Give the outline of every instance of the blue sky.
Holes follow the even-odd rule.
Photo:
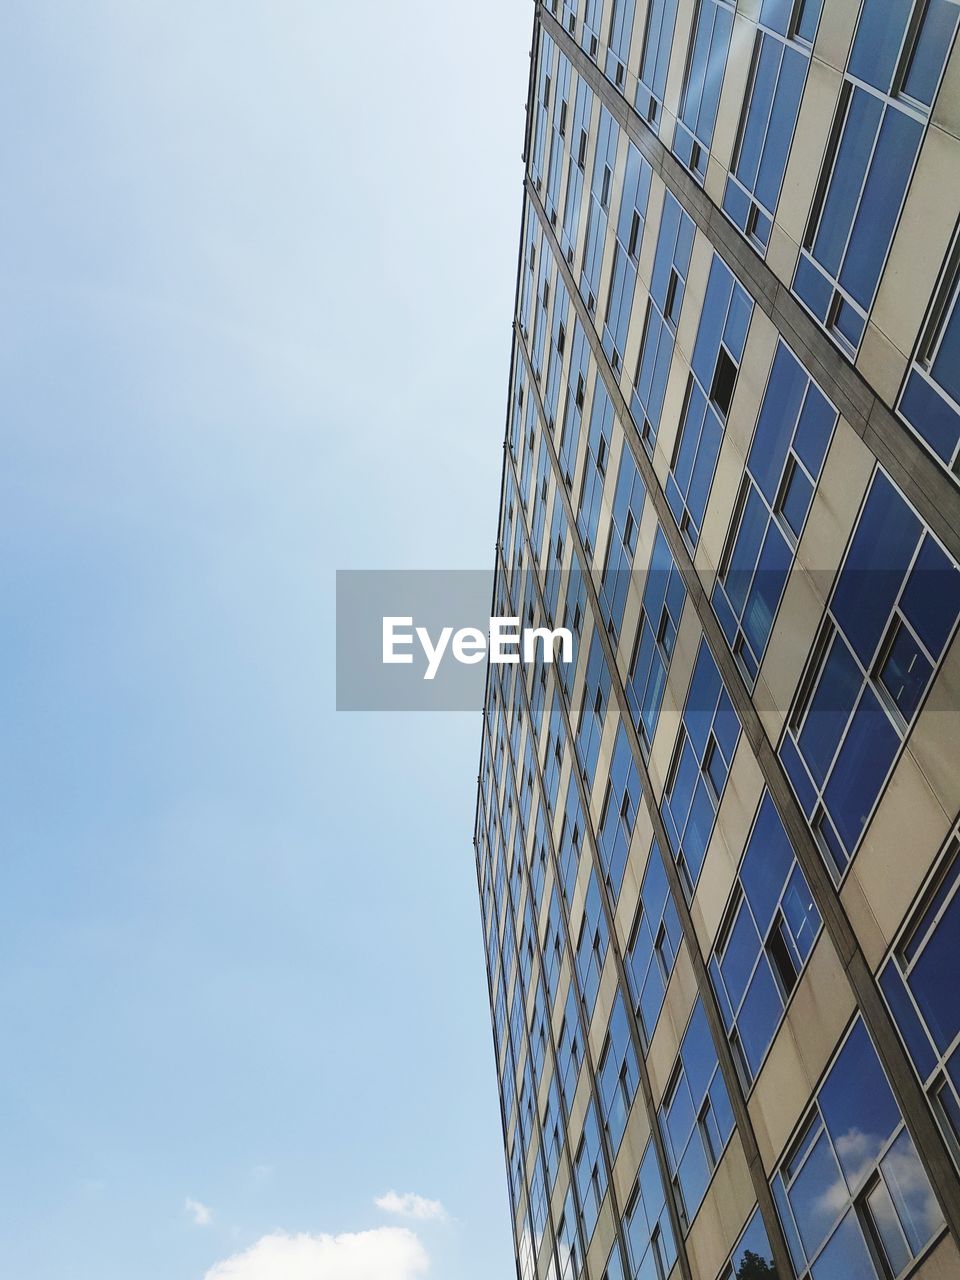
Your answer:
[[[479,7],[378,1],[362,8],[320,0],[91,0],[83,5],[15,0],[0,12],[3,199],[0,203],[0,636],[4,673],[0,747],[0,1114],[0,1273],[30,1280],[341,1280],[407,1280],[428,1271],[439,1280],[490,1280],[513,1269],[470,834],[481,723],[472,715],[338,715],[333,711],[333,572],[342,567],[488,567],[493,554],[518,228],[530,7],[505,0]],[[444,1213],[402,1200],[391,1213],[373,1203],[391,1189],[442,1202]]]

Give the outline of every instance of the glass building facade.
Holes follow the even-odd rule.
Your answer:
[[[546,1280],[960,1280],[960,552],[960,4],[955,0],[552,0],[534,5],[522,225],[493,613],[573,633],[573,661],[489,668],[474,836],[518,1280]]]

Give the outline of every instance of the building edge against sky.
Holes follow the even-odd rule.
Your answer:
[[[535,6],[525,150],[526,171],[493,612],[574,632],[575,662],[489,669],[474,837],[518,1277],[712,1280],[960,1278],[960,640],[960,234],[960,4],[944,0],[555,0]]]

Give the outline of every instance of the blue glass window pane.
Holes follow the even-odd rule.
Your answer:
[[[908,1131],[905,1128],[882,1161],[881,1166],[902,1226],[913,1254],[919,1253],[943,1223],[941,1212]]]
[[[956,6],[948,0],[930,0],[912,56],[904,87],[905,94],[930,107],[946,59],[957,20]]]
[[[820,15],[822,0],[803,0],[802,9],[797,25],[797,33],[800,38],[812,43],[815,37]]]
[[[879,672],[879,679],[908,724],[911,721],[926,689],[932,672],[931,665],[922,652],[912,633],[903,624],[898,624],[893,640]]]
[[[783,47],[777,40],[765,38],[762,45],[751,93],[749,112],[743,133],[736,171],[737,176],[748,189],[753,190],[759,168],[766,124],[770,113]]]
[[[691,1093],[698,1107],[705,1095],[712,1074],[717,1064],[717,1059],[706,1016],[702,1003],[698,1000],[683,1039],[681,1049],[681,1057]]]
[[[765,960],[758,968],[749,989],[739,1016],[738,1025],[745,1056],[752,1076],[756,1075],[776,1028],[783,1010],[782,1000],[768,965]]]
[[[640,1011],[645,1033],[648,1040],[652,1037],[662,1006],[665,993],[665,984],[657,964],[651,964],[642,990],[640,994]]]
[[[774,504],[794,424],[797,419],[808,378],[806,372],[786,346],[780,345],[776,353],[748,461],[750,472],[770,505]]]
[[[749,912],[741,908],[726,945],[720,967],[726,991],[734,1010],[739,1007],[760,950],[760,941]]]
[[[799,1274],[803,1272],[805,1263],[803,1252],[788,1206],[786,1193],[784,1189],[782,1177],[778,1174],[772,1182],[772,1189],[778,1213],[784,1232],[795,1270]]]
[[[900,1113],[867,1032],[859,1020],[853,1029],[821,1089],[818,1099],[820,1109],[836,1149],[849,1190],[855,1194],[879,1153],[901,1121]]]
[[[877,1280],[877,1274],[856,1219],[855,1213],[852,1209],[843,1220],[814,1266],[811,1273],[813,1280]]]
[[[703,1146],[699,1140],[694,1140],[690,1144],[679,1166],[678,1173],[682,1197],[688,1218],[692,1220],[703,1199],[709,1182],[710,1174]]]
[[[833,323],[834,329],[853,347],[858,347],[864,328],[864,319],[847,300],[841,298]]]
[[[793,291],[806,305],[813,314],[823,322],[825,321],[833,298],[833,285],[807,257],[801,255],[796,270],[793,287]]]
[[[781,511],[795,537],[799,539],[813,493],[813,486],[806,474],[798,467],[792,467],[788,476],[781,502]]]
[[[810,1257],[821,1244],[835,1217],[837,1209],[847,1198],[842,1176],[825,1133],[821,1133],[805,1163],[790,1188],[789,1197],[804,1250]]]
[[[800,756],[792,738],[788,736],[783,739],[779,752],[780,759],[790,780],[804,813],[809,817],[816,801],[816,795],[806,770],[801,762]]]
[[[849,106],[846,122],[814,246],[814,256],[834,276],[839,270],[844,249],[857,204],[883,111],[882,102],[864,90],[854,89]]]
[[[782,534],[775,524],[771,523],[763,550],[761,554],[749,599],[742,621],[744,632],[755,653],[762,655],[772,628],[773,620],[781,599],[793,559],[793,553]]]
[[[960,607],[960,574],[936,542],[928,536],[920,550],[901,598],[901,608],[932,655],[939,658],[954,627]]]
[[[775,1275],[772,1253],[759,1210],[756,1210],[747,1228],[737,1245],[731,1258],[734,1280],[750,1280],[751,1275],[757,1280],[762,1280],[765,1275],[771,1280]],[[751,1261],[750,1255],[758,1261]],[[768,1270],[763,1270],[764,1265]]]
[[[822,785],[843,731],[847,724],[861,685],[861,676],[855,661],[840,637],[836,636],[824,665],[822,674],[811,702],[804,726],[799,738],[799,750],[815,782]]]
[[[904,33],[914,0],[865,0],[849,63],[849,70],[851,74],[883,91],[890,89]]]
[[[702,778],[696,791],[683,841],[683,851],[692,883],[696,884],[704,859],[707,845],[714,821],[714,807],[705,782]]]
[[[746,502],[740,527],[724,582],[729,600],[737,614],[741,612],[751,580],[768,520],[767,510],[757,492],[751,488]]]
[[[745,229],[751,206],[750,196],[728,176],[724,194],[723,207],[734,222],[741,230]]]
[[[911,973],[909,984],[939,1050],[944,1053],[960,1029],[960,986],[956,974],[957,958],[960,954],[960,895],[955,895]]]
[[[960,401],[960,305],[955,305],[943,334],[938,352],[932,368],[932,377],[955,401]]]
[[[831,607],[846,637],[865,666],[869,666],[921,533],[920,521],[883,473],[879,472],[871,488],[839,578]]]
[[[741,360],[752,313],[752,303],[749,297],[741,287],[735,285],[731,301],[730,309],[724,331],[724,341],[737,362]]]
[[[867,687],[855,714],[824,795],[824,800],[837,831],[847,850],[852,850],[857,842],[882,786],[900,743],[899,737],[871,688]]]
[[[891,238],[923,131],[923,125],[912,117],[892,108],[886,112],[841,273],[840,284],[866,309],[871,303]]]
[[[891,960],[885,967],[880,977],[880,985],[916,1069],[922,1080],[926,1079],[936,1064],[936,1058],[930,1046],[929,1040],[915,1012],[900,974],[895,964]]]
[[[811,384],[801,414],[794,442],[795,451],[813,476],[819,476],[829,441],[836,419],[836,411],[817,388]]]
[[[912,372],[908,380],[900,407],[903,415],[941,460],[949,465],[953,458],[960,440],[960,414],[939,395],[917,372]],[[960,354],[955,365],[948,366],[960,370]],[[960,335],[960,325],[956,331]]]
[[[788,34],[793,4],[793,0],[763,0],[761,11],[761,21],[763,25],[773,29],[784,35]]]
[[[761,929],[765,932],[769,925],[785,879],[794,859],[794,853],[771,797],[765,792],[739,875],[745,893]]]
[[[784,55],[777,91],[770,120],[766,143],[755,190],[756,197],[766,209],[774,210],[779,197],[807,70],[807,59],[795,49],[786,48]]]
[[[800,867],[796,866],[783,899],[782,908],[785,922],[797,948],[801,963],[809,953],[821,921],[805,878]]]
[[[693,369],[702,384],[708,388],[711,384],[719,345],[734,284],[733,276],[720,258],[715,255],[711,267],[692,362]]]
[[[714,732],[726,761],[731,762],[739,737],[741,726],[726,689],[722,688],[714,723]]]
[[[693,748],[698,757],[702,756],[716,707],[721,685],[719,673],[709,648],[705,642],[700,646],[683,717]]]
[[[695,1114],[689,1087],[685,1078],[681,1078],[666,1114],[666,1130],[675,1159],[679,1158],[695,1123]]]

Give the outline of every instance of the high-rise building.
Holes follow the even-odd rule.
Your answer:
[[[513,1226],[520,1279],[877,1280],[960,1278],[960,568],[960,60],[957,0],[555,0],[535,7],[525,150],[526,175],[493,612],[574,633],[575,661],[489,668],[475,841]]]

